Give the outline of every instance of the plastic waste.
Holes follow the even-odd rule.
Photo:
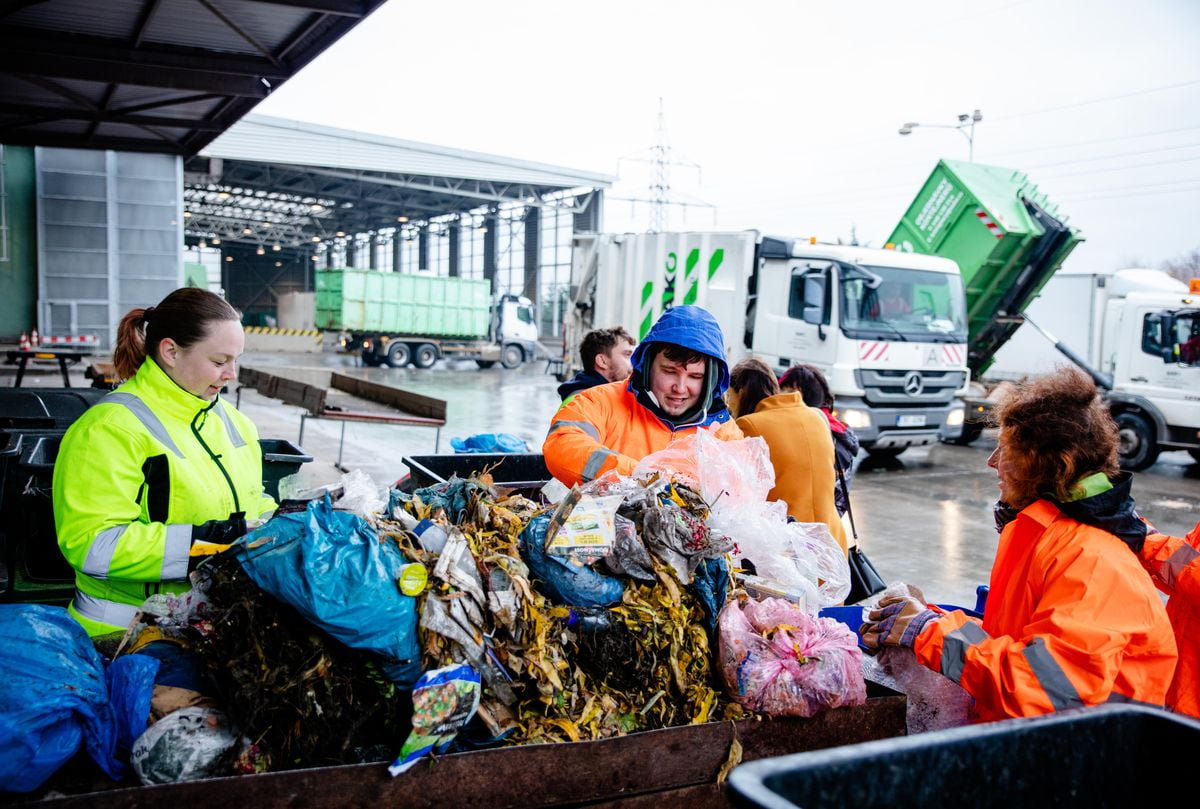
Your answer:
[[[232,727],[226,715],[220,710],[209,707],[189,707],[173,712],[149,727],[133,744],[129,762],[144,785],[175,783],[231,774],[232,763],[246,743]]]
[[[40,605],[16,604],[0,606],[0,637],[4,637],[4,653],[0,657],[0,791],[27,792],[37,788],[82,747],[110,778],[119,779],[125,770],[115,756],[119,730],[109,702],[103,663],[83,628],[63,608]]]
[[[638,534],[635,523],[631,520],[618,514],[614,521],[615,538],[611,553],[602,560],[601,567],[607,572],[613,575],[623,575],[643,581],[655,581],[654,562]]]
[[[764,502],[776,481],[765,439],[754,437],[730,441],[721,440],[713,435],[714,429],[698,429],[674,441],[665,448],[644,458],[635,469],[633,478],[644,478],[656,472],[679,477],[699,491],[713,511]]]
[[[160,661],[150,656],[139,654],[129,654],[115,659],[108,666],[105,673],[110,703],[117,729],[117,750],[125,752],[130,751],[135,741],[146,729],[150,721],[152,700],[155,689],[155,681],[160,669]]]
[[[342,496],[337,502],[336,508],[340,511],[347,511],[364,518],[376,515],[385,509],[388,504],[387,492],[375,484],[371,477],[360,470],[356,469],[342,476],[341,480]]]
[[[615,516],[623,498],[619,495],[603,497],[593,497],[584,495],[574,507],[552,539],[546,551],[553,556],[576,556],[579,560],[589,563],[610,554],[615,541]]]
[[[620,600],[625,590],[625,585],[621,580],[598,572],[587,565],[573,559],[548,555],[544,549],[546,529],[550,521],[550,515],[544,514],[532,519],[520,535],[520,548],[523,560],[527,563],[533,575],[540,583],[540,588],[554,603],[590,607],[610,606]]]
[[[612,620],[611,615],[607,610],[599,609],[572,608],[568,613],[566,620],[566,626],[579,632],[592,633],[606,631],[612,627]]]
[[[735,700],[754,711],[775,715],[808,717],[831,708],[862,704],[866,701],[865,683],[861,669],[861,655],[855,634],[837,620],[814,617],[787,601],[771,598],[764,601],[731,602],[724,607],[719,617],[719,654],[720,666],[728,691]]]
[[[456,453],[528,453],[530,449],[526,441],[514,435],[506,433],[483,433],[470,436],[465,439],[451,438],[450,443]]]
[[[235,552],[246,573],[266,592],[297,609],[306,618],[348,646],[380,653],[385,659],[382,669],[387,677],[402,686],[412,685],[420,672],[416,599],[402,593],[397,585],[402,569],[409,562],[393,542],[381,542],[372,526],[359,516],[333,509],[328,497],[311,503],[304,512],[282,515],[246,536]]]
[[[412,692],[413,706],[412,729],[399,754],[388,768],[391,775],[396,776],[411,768],[419,759],[432,753],[446,750],[459,732],[471,719],[479,705],[481,679],[478,671],[466,664],[458,664],[426,672],[417,680]]]

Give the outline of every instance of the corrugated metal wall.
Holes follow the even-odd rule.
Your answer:
[[[45,335],[96,334],[104,347],[112,348],[119,319],[131,308],[155,304],[183,282],[182,160],[175,156],[37,147],[35,154],[37,172],[39,329]]]

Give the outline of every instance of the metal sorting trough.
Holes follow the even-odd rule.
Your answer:
[[[868,702],[862,706],[835,709],[809,719],[768,719],[710,723],[643,732],[606,740],[507,747],[442,756],[393,779],[381,763],[278,772],[151,787],[118,788],[39,801],[37,807],[93,809],[203,805],[270,807],[436,807],[459,806],[519,807],[586,806],[656,807],[686,805],[691,809],[730,806],[715,777],[727,759],[734,736],[742,744],[744,761],[904,735],[906,697],[868,682]]]

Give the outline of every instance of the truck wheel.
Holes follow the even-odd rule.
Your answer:
[[[424,369],[432,367],[437,361],[439,357],[437,348],[432,344],[427,343],[419,345],[413,355],[413,363],[417,368]]]
[[[1147,468],[1155,463],[1160,451],[1155,439],[1155,434],[1147,420],[1139,414],[1128,412],[1118,413],[1115,419],[1118,427],[1119,449],[1119,457],[1121,468],[1133,471],[1139,471]]]
[[[1190,449],[1188,451],[1192,458],[1198,463],[1200,463],[1200,449]]]
[[[390,367],[399,368],[406,366],[409,362],[410,358],[410,351],[407,344],[400,342],[393,342],[388,346],[387,358],[386,362]]]
[[[880,448],[867,448],[866,450],[871,457],[877,460],[885,461],[895,459],[907,449],[907,447],[882,447]]]
[[[496,360],[488,360],[478,359],[474,361],[480,369],[490,369],[496,364]]]
[[[982,435],[984,428],[982,423],[967,422],[963,424],[961,435],[958,438],[949,440],[947,443],[961,446],[965,446],[970,444],[976,440]]]
[[[519,367],[524,360],[524,352],[518,345],[509,345],[504,347],[501,356],[501,363],[504,368],[509,369],[513,369]]]
[[[367,350],[363,350],[361,353],[361,358],[364,365],[368,367],[378,367],[382,364],[382,360],[373,351]]]

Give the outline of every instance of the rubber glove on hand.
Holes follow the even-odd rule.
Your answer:
[[[876,609],[868,613],[867,620],[859,629],[864,645],[871,649],[877,649],[883,646],[903,646],[911,648],[916,638],[930,621],[939,618],[940,614],[928,608],[923,601],[910,595],[902,596],[883,597]]]
[[[247,526],[244,513],[239,512],[230,515],[229,519],[221,520],[212,520],[199,525],[193,525],[192,539],[193,545],[200,542],[217,545],[227,545],[247,534]]]

